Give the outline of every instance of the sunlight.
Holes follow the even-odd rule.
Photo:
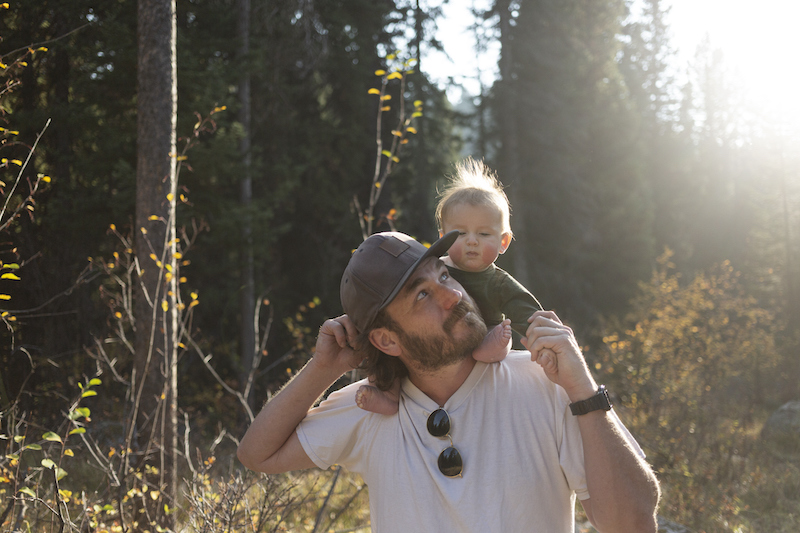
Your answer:
[[[764,117],[776,121],[796,131],[800,128],[800,101],[798,97],[800,74],[798,55],[800,51],[800,33],[795,29],[800,13],[800,3],[795,0],[766,0],[756,3],[746,0],[673,0],[669,20],[679,58],[687,62],[693,58],[698,43],[707,35],[713,48],[721,49],[733,81],[740,85],[750,106],[760,111]]]

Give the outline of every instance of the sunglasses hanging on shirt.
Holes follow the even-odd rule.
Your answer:
[[[453,445],[452,438],[450,435],[451,427],[451,423],[449,415],[443,408],[439,408],[430,414],[427,421],[427,428],[430,435],[439,438],[448,438],[451,444],[441,452],[438,458],[438,467],[441,473],[448,477],[461,477],[463,469],[463,463],[462,458],[459,452]]]

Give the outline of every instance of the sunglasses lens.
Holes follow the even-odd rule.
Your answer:
[[[450,420],[447,412],[443,409],[439,408],[430,415],[427,421],[427,429],[431,435],[439,438],[444,437],[450,432]]]
[[[438,459],[438,466],[441,473],[449,477],[455,477],[461,474],[463,467],[462,457],[456,448],[451,446],[442,451]]]

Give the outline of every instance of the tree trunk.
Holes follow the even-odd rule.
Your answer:
[[[129,435],[139,457],[138,466],[150,491],[160,490],[161,498],[145,497],[138,518],[139,530],[154,529],[155,525],[172,529],[173,516],[164,512],[164,505],[176,506],[177,484],[177,300],[175,244],[176,228],[175,215],[177,186],[175,169],[177,104],[176,33],[176,0],[138,0],[138,78],[137,165],[135,247],[140,269],[134,308],[135,329],[134,398],[133,427]]]
[[[511,16],[509,0],[498,0],[497,7],[500,18],[500,27],[501,55],[499,64],[500,74],[500,110],[499,119],[501,144],[499,166],[501,180],[508,186],[507,192],[516,217],[512,219],[512,225],[517,243],[510,251],[513,261],[513,276],[527,288],[530,283],[529,268],[526,251],[529,244],[526,218],[523,215],[526,209],[523,193],[524,184],[520,173],[517,112],[518,112],[516,83],[512,76],[513,64],[511,36]]]
[[[241,314],[240,344],[242,365],[240,377],[240,388],[247,396],[248,403],[251,402],[251,389],[248,385],[248,380],[253,363],[256,349],[255,298],[254,264],[252,230],[250,207],[252,202],[251,147],[250,69],[248,61],[249,49],[250,0],[237,0],[238,17],[237,32],[240,38],[239,59],[242,74],[239,83],[239,121],[242,125],[243,132],[240,147],[244,170],[240,186],[240,203],[246,216],[242,226],[242,248],[240,252],[241,276],[240,310]]]

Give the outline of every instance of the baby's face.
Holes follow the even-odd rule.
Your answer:
[[[451,207],[442,221],[444,234],[457,229],[460,235],[448,251],[450,259],[456,267],[462,270],[472,272],[479,272],[484,270],[496,260],[498,256],[506,250],[511,238],[510,234],[503,232],[502,216],[497,209],[487,206],[475,206],[467,204],[458,204]]]

